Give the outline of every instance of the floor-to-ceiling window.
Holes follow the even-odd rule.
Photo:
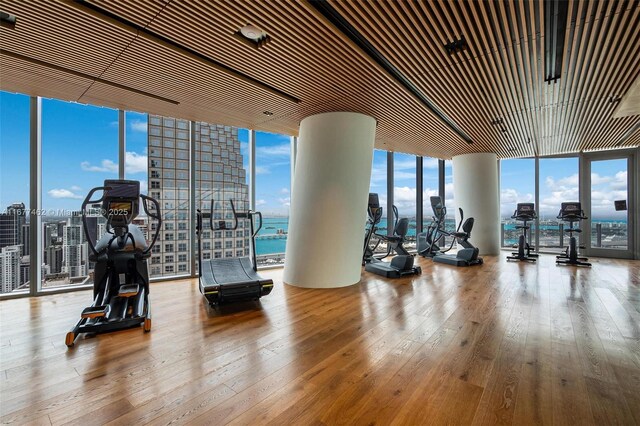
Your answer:
[[[383,208],[383,214],[382,218],[377,226],[376,232],[382,235],[387,235],[387,152],[380,150],[374,150],[373,154],[371,175],[369,192],[377,194],[378,196],[380,207]],[[386,245],[382,244],[376,246],[376,252],[386,252]],[[366,217],[365,212],[363,212],[363,218]]]
[[[16,291],[29,290],[29,272],[31,261],[29,246],[29,211],[30,147],[30,99],[27,95],[12,94],[5,92],[0,92],[0,253],[0,293],[8,293]]]
[[[565,158],[539,158],[539,205],[537,210],[538,216],[539,242],[537,247],[541,250],[548,248],[559,248],[565,245],[563,229],[565,225],[557,219],[562,202],[579,201],[579,157],[567,157]]]
[[[86,210],[89,235],[85,235],[82,224],[81,205],[88,192],[94,187],[102,186],[105,179],[118,179],[118,110],[47,99],[42,99],[42,207],[44,214],[42,218],[43,238],[43,287],[89,284],[93,282],[93,262],[89,261],[90,250],[88,238],[94,243],[106,232],[106,219],[100,214],[100,210],[90,207]]]
[[[256,239],[256,254],[259,265],[282,264],[284,260],[289,217],[291,182],[291,145],[289,136],[256,131],[255,140],[256,181],[255,186],[256,202],[255,209],[263,213],[263,226]]]
[[[444,199],[446,210],[445,222],[444,226],[446,231],[451,232],[455,231],[456,227],[457,207],[455,200],[453,177],[453,164],[451,160],[445,160],[445,183],[444,187],[445,189]],[[443,244],[445,246],[451,243],[451,239],[443,238]]]
[[[430,200],[430,197],[439,195],[439,160],[435,158],[425,157],[423,159],[423,229],[426,231],[433,218],[433,211]]]
[[[416,188],[416,157],[413,155],[398,153],[394,153],[394,204],[398,210],[399,218],[405,217],[409,219],[409,228],[406,237],[405,248],[410,249],[415,249],[416,243],[416,201],[417,197]]]
[[[626,158],[618,159],[591,160],[590,194],[591,228],[591,236],[590,247],[595,248],[618,249],[627,250],[629,246],[628,219],[628,162]]]
[[[517,245],[519,236],[523,232],[515,227],[519,224],[511,217],[516,209],[518,203],[535,203],[535,159],[508,159],[500,161],[500,206],[501,224],[502,246],[505,247]],[[534,223],[530,223],[530,235],[534,235],[535,229]]]

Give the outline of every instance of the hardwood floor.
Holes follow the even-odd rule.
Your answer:
[[[148,335],[137,329],[79,339],[73,349],[67,350],[63,338],[91,297],[88,291],[0,302],[0,422],[24,424],[239,424],[514,424],[604,425],[640,423],[640,261],[593,259],[593,268],[555,267],[553,256],[543,254],[537,264],[507,263],[503,257],[486,257],[483,267],[457,268],[420,259],[423,275],[392,281],[364,272],[361,285],[331,290],[301,289],[281,284],[281,269],[262,272],[276,281],[276,288],[260,302],[212,311],[198,292],[196,279],[152,284],[153,330]]]

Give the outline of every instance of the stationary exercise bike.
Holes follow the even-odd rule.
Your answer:
[[[508,260],[528,261],[533,262],[537,261],[538,254],[531,253],[532,248],[529,242],[530,236],[527,235],[530,228],[531,227],[526,224],[536,219],[537,215],[534,207],[534,203],[518,203],[515,211],[511,218],[524,223],[521,225],[517,225],[515,229],[521,229],[523,233],[519,236],[518,245],[518,252],[512,252],[512,256],[507,256]]]
[[[398,278],[406,275],[421,274],[421,268],[418,266],[414,266],[414,256],[409,253],[403,246],[408,230],[408,218],[403,218],[399,219],[397,209],[394,205],[394,231],[392,236],[384,235],[376,233],[377,227],[382,218],[383,210],[379,203],[378,193],[370,193],[367,211],[368,215],[367,227],[365,232],[365,236],[362,262],[366,271],[390,278]],[[387,246],[386,254],[379,256],[374,255],[375,250],[381,242],[385,242]],[[391,255],[392,251],[397,253],[390,262],[384,262],[383,259]],[[376,241],[372,242],[373,237]]]
[[[578,256],[578,251],[577,238],[572,234],[583,232],[578,227],[574,227],[574,223],[578,223],[582,220],[587,219],[581,207],[581,203],[577,202],[565,202],[560,204],[562,205],[557,218],[568,223],[570,228],[563,230],[569,234],[569,244],[563,254],[556,256],[556,265],[563,265],[591,266],[591,263],[586,262],[587,258]]]
[[[82,203],[82,219],[84,232],[91,251],[89,261],[95,262],[94,277],[93,304],[82,311],[81,318],[71,331],[67,333],[65,341],[67,346],[72,347],[79,333],[95,333],[108,332],[142,325],[145,332],[151,331],[151,312],[149,302],[149,278],[147,262],[159,234],[162,222],[159,205],[156,200],[140,193],[140,185],[139,181],[123,180],[105,180],[102,187],[93,188]],[[86,206],[100,204],[102,214],[107,220],[105,233],[94,246],[87,222]],[[138,215],[140,198],[146,215],[158,222],[152,242],[149,245],[139,227],[131,223]],[[102,190],[102,197],[92,201],[93,194]],[[153,205],[151,209],[149,203]]]

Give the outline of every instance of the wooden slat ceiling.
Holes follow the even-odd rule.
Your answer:
[[[4,90],[288,134],[297,134],[300,119],[315,113],[346,110],[365,113],[378,119],[376,148],[444,158],[468,152],[497,152],[500,157],[545,155],[639,145],[640,132],[628,133],[640,123],[638,114],[613,118],[616,105],[640,77],[640,5],[638,1],[569,1],[561,79],[551,84],[545,83],[544,2],[520,0],[483,2],[343,1],[329,0],[329,5],[474,142],[469,144],[308,2],[191,2],[170,0],[68,2],[1,1],[0,10],[18,16],[15,28],[0,27],[0,89]],[[248,22],[268,32],[271,41],[259,50],[242,42],[232,35]],[[443,45],[462,36],[468,43],[466,50],[449,55]],[[502,119],[503,125],[491,125],[494,119]]]

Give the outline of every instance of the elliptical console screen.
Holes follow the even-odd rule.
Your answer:
[[[108,216],[127,216],[131,213],[132,207],[132,202],[113,201],[109,203]]]

